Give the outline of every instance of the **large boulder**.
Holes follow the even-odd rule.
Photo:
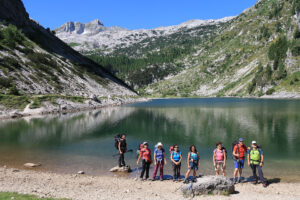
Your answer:
[[[111,167],[110,172],[123,172],[130,173],[132,171],[130,167],[131,166],[127,166],[121,167],[117,166],[112,168]]]
[[[191,196],[205,194],[212,194],[227,195],[233,193],[235,189],[234,186],[233,182],[227,178],[222,176],[204,176],[200,178],[197,178],[197,180],[195,183],[185,184],[181,187],[181,191],[187,196]]]

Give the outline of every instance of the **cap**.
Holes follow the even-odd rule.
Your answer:
[[[148,143],[147,142],[143,142],[143,145],[148,145]]]
[[[157,146],[162,146],[164,145],[160,142],[158,142],[156,146],[159,147]]]
[[[252,144],[257,144],[257,142],[256,141],[252,141]]]
[[[239,138],[239,141],[243,141],[243,138]]]

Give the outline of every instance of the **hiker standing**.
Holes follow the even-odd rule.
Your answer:
[[[152,179],[154,182],[158,169],[159,167],[160,169],[160,180],[163,181],[163,169],[165,164],[167,164],[165,153],[165,149],[164,151],[163,146],[161,142],[157,142],[159,143],[156,146],[156,148],[154,152],[154,156],[155,168],[153,174],[153,179]]]
[[[263,152],[261,148],[258,148],[256,141],[252,141],[252,145],[248,153],[248,166],[250,166],[252,170],[253,176],[254,179],[253,184],[257,184],[257,180],[258,178],[256,173],[256,169],[257,169],[259,174],[260,180],[263,185],[263,187],[265,187],[267,186],[263,175],[262,169],[264,158]]]
[[[180,153],[178,145],[174,145],[173,147],[174,147],[173,151],[171,153],[170,159],[171,159],[173,167],[173,172],[174,176],[173,177],[173,181],[175,181],[179,179],[180,177],[180,170],[181,166],[182,156],[181,151]]]
[[[235,167],[233,176],[234,182],[234,183],[239,182],[239,184],[241,180],[242,170],[244,166],[245,154],[246,156],[247,151],[247,147],[244,145],[243,138],[239,138],[239,140],[238,144],[235,145],[233,149],[234,169]],[[238,174],[238,180],[237,182],[236,177]]]
[[[187,162],[188,166],[188,170],[185,176],[184,183],[186,183],[188,182],[188,178],[192,170],[193,170],[193,182],[196,182],[196,172],[200,166],[200,158],[199,154],[196,149],[195,145],[191,145],[193,146],[190,146],[190,152],[188,154]]]
[[[217,175],[219,175],[220,170],[222,170],[222,175],[225,176],[226,176],[225,167],[226,169],[226,152],[225,148],[222,147],[222,143],[220,142],[216,143],[216,145],[217,148],[213,151],[213,163],[215,168],[216,174]]]
[[[137,165],[138,165],[141,158],[142,158],[142,169],[140,177],[141,180],[143,180],[144,173],[146,172],[146,179],[145,177],[146,181],[149,177],[149,172],[150,166],[152,162],[151,154],[151,150],[148,147],[148,143],[146,142],[143,143],[143,147],[140,151],[140,153],[137,161]]]
[[[125,165],[124,154],[127,150],[126,135],[124,134],[122,134],[118,144],[118,149],[120,154],[119,159],[119,167],[124,167]]]

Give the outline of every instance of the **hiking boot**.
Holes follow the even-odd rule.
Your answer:
[[[266,183],[262,183],[263,187],[266,188],[267,186],[267,184]]]
[[[240,183],[241,183],[241,179],[239,178],[237,182]]]
[[[163,181],[163,178],[161,176],[160,181]]]
[[[234,179],[233,182],[233,184],[237,184],[237,179]]]
[[[257,184],[257,181],[252,181],[251,183],[255,185]]]
[[[198,179],[194,178],[193,177],[192,182],[196,183],[194,182],[197,182],[197,180]]]
[[[151,181],[155,181],[155,178],[152,178]]]
[[[175,180],[177,179],[173,178],[173,182],[177,181]]]
[[[188,183],[188,180],[185,178],[184,177],[183,183],[186,184]]]

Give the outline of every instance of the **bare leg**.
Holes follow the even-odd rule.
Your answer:
[[[191,170],[192,169],[188,169],[187,173],[186,173],[185,177],[187,180],[190,174]]]

